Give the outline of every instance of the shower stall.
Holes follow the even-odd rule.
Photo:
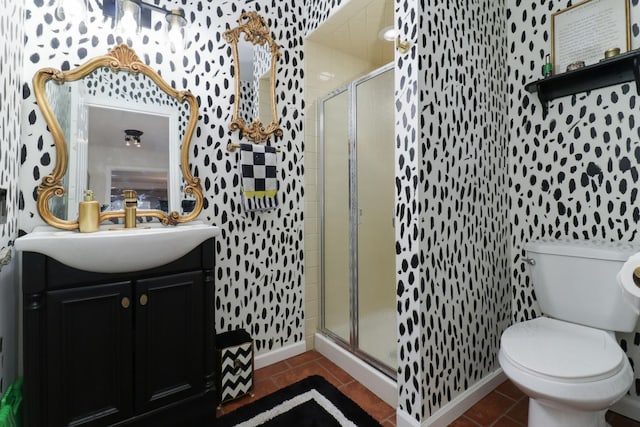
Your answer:
[[[395,380],[397,369],[397,343],[394,215],[395,130],[394,105],[394,75],[392,63],[348,84],[318,100],[319,124],[319,172],[321,219],[321,310],[320,333],[328,340]]]

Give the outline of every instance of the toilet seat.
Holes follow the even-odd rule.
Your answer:
[[[612,376],[624,367],[626,359],[623,352],[613,337],[605,331],[544,317],[538,318],[513,325],[504,332],[501,339],[501,349],[512,364],[529,373],[561,381],[575,382],[596,381]]]
[[[502,334],[500,350],[498,356],[500,365],[509,379],[531,398],[552,406],[563,405],[578,411],[597,411],[606,409],[626,394],[633,382],[633,372],[627,359],[613,337],[605,331],[544,317],[512,325]]]

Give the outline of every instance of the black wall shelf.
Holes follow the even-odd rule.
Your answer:
[[[536,92],[543,108],[543,118],[548,115],[548,102],[556,98],[626,82],[635,81],[638,95],[640,95],[640,50],[635,50],[579,69],[558,74],[529,83],[524,88],[531,93]]]

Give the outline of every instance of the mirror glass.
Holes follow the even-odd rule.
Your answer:
[[[144,70],[145,64],[136,64],[136,68],[143,66],[142,72],[129,72],[113,69],[113,58],[105,55],[105,65],[90,68],[77,79],[66,79],[65,73],[51,69],[40,70],[34,78],[36,93],[40,83],[44,89],[44,99],[39,102],[56,143],[56,166],[53,175],[44,178],[39,190],[39,210],[45,221],[60,228],[77,229],[78,203],[83,200],[84,191],[91,188],[101,207],[101,219],[116,222],[122,217],[123,190],[128,189],[137,191],[139,216],[168,223],[186,222],[198,214],[202,206],[202,196],[198,178],[193,177],[188,168],[189,146],[197,118],[197,103],[190,93],[173,91],[153,70]],[[133,52],[125,44],[116,48],[124,49],[130,58]],[[44,73],[43,81],[36,79]]]
[[[240,109],[239,114],[245,123],[251,123],[256,117],[262,124],[268,124],[273,122],[270,76],[272,58],[266,46],[255,45],[241,38],[238,43],[238,48],[240,75]]]
[[[93,104],[89,109],[88,174],[81,179],[86,179],[88,187],[94,191],[95,197],[102,205],[102,210],[116,210],[123,209],[123,191],[129,189],[136,190],[138,197],[138,207],[142,209],[159,209],[166,213],[179,208],[176,202],[169,203],[169,195],[178,194],[179,188],[169,188],[171,146],[176,147],[175,142],[170,144],[170,115],[158,115],[132,110],[107,108]],[[125,130],[136,130],[141,132],[140,141],[125,141]],[[71,155],[68,169],[72,168]],[[174,177],[180,170],[173,170]]]
[[[232,45],[234,59],[236,94],[233,119],[229,126],[230,130],[240,130],[244,138],[255,142],[265,142],[271,135],[282,136],[277,115],[275,92],[277,61],[280,55],[279,46],[271,37],[269,28],[263,18],[255,12],[244,12],[238,21],[240,25],[233,29],[227,30],[224,34],[226,40]]]
[[[138,195],[138,207],[142,209],[158,209],[164,212],[179,211],[184,214],[179,203],[180,189],[183,185],[178,161],[180,133],[178,128],[184,129],[184,123],[178,123],[181,117],[187,117],[189,106],[179,103],[164,92],[146,98],[147,88],[155,87],[155,83],[143,75],[118,75],[106,69],[100,69],[81,80],[62,84],[51,81],[47,82],[47,96],[62,129],[69,147],[67,172],[63,180],[67,191],[63,197],[53,197],[49,202],[50,208],[56,217],[68,220],[77,218],[78,206],[86,189],[92,189],[96,199],[100,202],[102,211],[122,209],[122,190],[127,189],[136,190]],[[126,142],[125,137],[128,130],[142,131],[139,143]],[[126,170],[133,176],[129,181],[126,176]],[[126,186],[128,181],[138,186]],[[113,94],[106,88],[115,88]],[[160,190],[165,196],[158,195]]]

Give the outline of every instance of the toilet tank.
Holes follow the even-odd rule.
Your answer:
[[[530,261],[528,265],[537,300],[543,313],[548,316],[558,319],[606,330],[630,332],[634,330],[638,316],[624,297],[616,278],[618,272],[628,257],[640,251],[640,244],[616,242],[602,242],[587,240],[537,240],[525,244],[525,250]]]

